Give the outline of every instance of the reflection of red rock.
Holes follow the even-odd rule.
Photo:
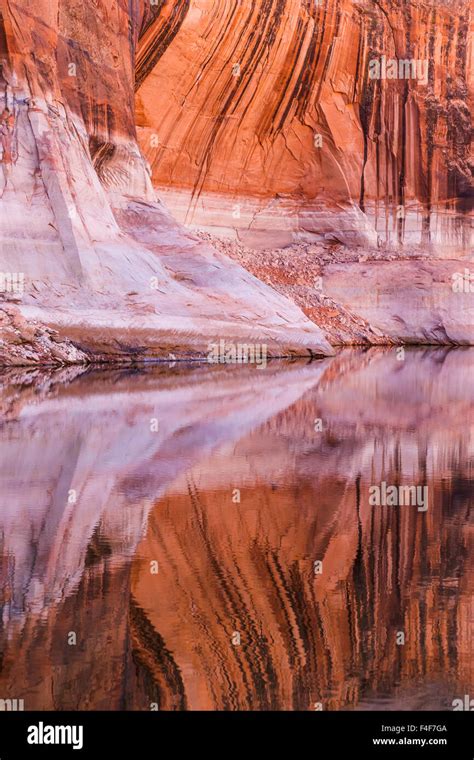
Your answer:
[[[465,467],[472,444],[472,427],[458,429],[453,418],[465,419],[473,400],[460,389],[472,370],[455,351],[435,366],[427,355],[411,354],[400,368],[394,355],[347,356],[332,362],[316,389],[237,445],[220,452],[218,468],[212,459],[187,473],[156,507],[132,570],[132,595],[147,621],[132,622],[132,641],[144,671],[166,694],[164,706],[179,695],[151,663],[145,633],[149,627],[159,632],[180,671],[189,709],[310,709],[320,700],[326,708],[450,709],[456,690],[474,684],[471,641],[473,617],[472,526],[455,505],[467,498],[472,484]],[[408,475],[430,481],[430,508],[424,517],[413,510],[374,510],[368,506],[367,491],[373,477],[394,481]],[[313,419],[323,418],[327,434],[313,433]],[[149,561],[159,560],[160,575],[150,576]],[[241,631],[242,647],[232,646],[232,631]],[[323,574],[313,575],[313,560],[323,560]],[[402,630],[407,637],[404,648],[396,644],[396,632]],[[241,504],[232,504],[233,488],[241,488]],[[446,409],[447,386],[452,411]],[[458,557],[464,569],[457,575]],[[460,454],[449,458],[458,445]]]
[[[159,631],[181,675],[188,709],[310,709],[320,700],[325,709],[367,708],[371,703],[404,709],[413,697],[415,709],[449,708],[458,684],[472,685],[471,632],[474,588],[469,579],[469,564],[465,564],[461,579],[450,576],[451,559],[439,550],[439,531],[444,519],[450,489],[435,491],[433,508],[425,528],[415,511],[380,513],[360,505],[360,523],[357,514],[357,494],[368,491],[368,481],[340,482],[320,477],[290,483],[276,479],[274,489],[262,484],[244,487],[237,474],[230,486],[242,488],[242,504],[231,503],[231,488],[211,493],[195,486],[192,473],[188,476],[189,496],[173,495],[162,500],[151,518],[147,536],[139,548],[132,576],[132,598],[144,610],[141,622],[132,617],[132,643],[139,661],[158,691],[165,690],[164,707],[179,696],[153,664],[153,651],[147,647],[147,629]],[[441,546],[456,545],[466,557],[470,547],[469,530],[459,525],[442,529]],[[150,576],[149,561],[159,560],[160,575]],[[313,575],[313,559],[323,560],[323,574]],[[405,647],[397,646],[396,632],[405,631]],[[241,634],[241,646],[232,646],[233,632]],[[321,460],[314,459],[314,473],[321,471]],[[233,455],[245,453],[245,444]]]
[[[97,372],[77,377],[70,386],[25,384],[20,377],[2,393],[1,402],[9,420],[2,433],[0,468],[0,501],[3,602],[1,695],[23,697],[27,708],[147,708],[155,701],[164,709],[231,708],[310,709],[320,700],[326,709],[383,707],[450,708],[451,699],[470,691],[474,677],[471,649],[473,604],[472,527],[469,516],[473,430],[467,423],[472,405],[472,351],[408,351],[404,363],[398,363],[394,351],[347,352],[318,365],[247,371],[190,372],[186,376]],[[429,511],[368,507],[368,485],[378,481],[404,482],[429,482]],[[158,433],[148,433],[151,416],[161,419]],[[78,632],[77,649],[67,645],[67,632]],[[68,489],[77,489],[77,504],[67,504]],[[406,632],[405,646],[396,646],[396,631]],[[323,560],[322,574],[314,574],[315,560]],[[241,646],[231,644],[234,631],[241,634]],[[241,503],[232,501],[234,488],[240,488]],[[151,574],[150,561],[158,561],[159,574]],[[315,431],[314,419],[323,419],[323,431]]]

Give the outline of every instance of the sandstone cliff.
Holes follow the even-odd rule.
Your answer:
[[[469,207],[472,194],[471,134],[472,68],[471,16],[465,0],[443,0],[438,3],[350,0],[161,0],[152,4],[143,0],[42,0],[34,4],[2,0],[0,20],[0,237],[0,363],[73,362],[95,359],[206,356],[209,341],[232,339],[266,343],[270,354],[331,354],[330,343],[393,341],[466,344],[474,343],[473,273],[467,268],[467,290],[453,294],[452,281],[472,260]],[[313,297],[313,265],[301,273],[304,294],[281,285],[294,252],[290,247],[279,268],[261,282],[259,262],[220,252],[190,230],[190,225],[233,236],[253,249],[321,242],[330,256],[321,269],[324,299]],[[393,79],[368,75],[372,61],[414,61],[416,77]],[[371,267],[380,239],[403,246],[397,256],[406,260],[393,281],[394,266],[381,262]],[[331,246],[342,243],[350,249],[368,250],[368,266],[341,266]],[[410,246],[422,242],[424,254],[453,260],[423,268]]]
[[[135,53],[140,27],[147,17],[143,4],[112,1],[75,3],[58,0],[44,0],[33,7],[28,2],[3,3],[0,19],[1,41],[0,110],[2,117],[1,235],[0,272],[21,274],[23,293],[3,288],[2,299],[14,302],[4,318],[2,361],[26,362],[74,355],[76,347],[92,355],[118,358],[129,355],[206,355],[209,340],[238,338],[267,343],[270,353],[332,353],[320,330],[292,303],[177,225],[155,196],[145,162],[136,143],[133,94]],[[18,324],[22,317],[53,330],[58,352],[20,334],[13,334],[12,319]],[[10,347],[16,343],[27,345],[21,352]]]
[[[335,238],[348,243],[373,243],[377,234],[390,241],[438,243],[438,251],[455,255],[472,240],[466,212],[472,205],[471,117],[473,101],[472,56],[472,23],[467,0],[440,0],[434,3],[400,0],[247,0],[229,3],[219,0],[160,2],[161,11],[150,21],[138,44],[136,87],[140,145],[151,164],[153,180],[179,218],[215,229],[235,229],[242,242],[252,244],[285,243],[292,240]],[[385,60],[412,61],[422,67],[407,79],[370,78],[370,61]]]

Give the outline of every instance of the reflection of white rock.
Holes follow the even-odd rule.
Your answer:
[[[161,689],[174,693],[176,682],[156,667],[157,644],[149,624],[161,638],[182,676],[190,709],[224,707],[231,682],[240,683],[242,662],[229,653],[229,614],[244,622],[247,640],[260,631],[269,644],[268,659],[279,675],[266,686],[280,695],[283,707],[307,708],[313,683],[324,684],[333,709],[380,695],[380,672],[386,684],[416,684],[417,695],[444,666],[449,648],[457,649],[459,678],[471,667],[469,643],[472,584],[467,568],[470,529],[467,517],[474,435],[471,423],[473,350],[408,350],[401,365],[394,350],[343,351],[337,357],[312,365],[239,370],[194,368],[185,374],[100,372],[76,376],[68,386],[53,380],[71,374],[71,369],[28,386],[26,372],[15,371],[17,386],[4,384],[0,399],[9,416],[0,433],[0,534],[2,538],[2,589],[5,600],[2,687],[9,696],[21,684],[30,706],[84,708],[143,706],[143,692],[132,675],[145,666]],[[385,477],[388,482],[428,478],[433,489],[428,512],[373,508],[368,502],[368,486]],[[387,648],[387,620],[407,619],[411,636],[401,680],[397,646]],[[251,666],[238,704],[259,709],[262,682]],[[65,641],[68,631],[78,631],[82,646],[74,653]],[[324,573],[316,578],[312,571],[314,559],[322,560]],[[330,651],[332,667],[321,672],[319,665]],[[241,504],[230,502],[234,488],[242,489]],[[151,561],[159,561],[159,575],[150,575]],[[76,505],[67,503],[71,488],[77,491]],[[150,430],[150,418],[160,420],[156,433]],[[208,678],[225,669],[232,677]],[[322,431],[314,430],[315,417],[323,421]],[[427,625],[420,618],[420,604],[426,611]],[[123,669],[133,651],[133,667]]]
[[[288,442],[297,453],[296,466],[301,478],[330,477],[352,483],[360,473],[366,483],[383,481],[398,466],[403,482],[419,482],[421,461],[425,461],[427,478],[449,477],[455,449],[465,463],[472,457],[474,437],[468,414],[474,402],[468,382],[474,361],[473,351],[408,351],[404,363],[397,361],[395,350],[366,352],[345,351],[329,363],[331,374],[325,373],[327,363],[278,371],[270,365],[264,373],[254,370],[202,372],[182,380],[154,380],[146,374],[112,382],[80,379],[58,391],[18,403],[16,418],[3,427],[1,436],[0,505],[5,554],[16,559],[9,577],[12,595],[9,616],[22,615],[26,606],[36,612],[69,594],[82,577],[87,549],[95,530],[121,561],[133,556],[146,528],[149,510],[164,493],[181,491],[190,470],[200,488],[222,488],[233,482],[235,488],[259,478],[285,484],[289,478]],[[296,401],[304,393],[311,410],[307,419],[289,417],[289,428],[266,437],[266,449],[261,448],[257,434],[253,456],[238,441]],[[325,434],[313,432],[314,416],[323,419],[323,427],[339,444],[328,446]],[[213,452],[219,447],[221,465],[216,469]],[[149,430],[152,417],[160,421],[156,433]],[[71,488],[77,492],[76,504],[67,501]],[[314,457],[323,463],[314,472]],[[8,399],[9,387],[5,386],[2,393]],[[452,420],[463,420],[461,427]]]
[[[146,528],[148,511],[179,475],[223,443],[236,440],[293,402],[319,379],[325,365],[318,364],[279,371],[268,367],[264,373],[250,370],[217,371],[189,381],[163,382],[145,376],[135,376],[130,384],[125,381],[103,386],[99,375],[97,389],[90,394],[77,392],[74,385],[41,401],[25,405],[17,418],[3,428],[0,440],[0,515],[5,553],[15,557],[14,570],[10,579],[12,599],[9,609],[12,618],[23,619],[25,607],[35,613],[70,594],[82,577],[87,549],[96,529],[115,555],[123,561],[133,556]],[[159,420],[158,432],[150,432],[150,421],[153,417]],[[77,495],[76,503],[69,503],[68,495],[73,488]]]
[[[30,581],[25,596],[25,606],[30,613],[40,613],[44,610],[45,592],[44,583],[37,576],[33,576]]]

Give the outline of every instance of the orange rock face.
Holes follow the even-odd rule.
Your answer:
[[[342,270],[328,271],[326,297],[348,312],[349,322],[374,319],[367,331],[394,341],[472,343],[472,298],[464,318],[466,298],[453,297],[451,277],[465,272],[460,260],[470,256],[469,208],[471,181],[469,108],[472,104],[470,17],[465,0],[444,0],[433,8],[420,3],[319,0],[169,0],[157,2],[114,0],[11,2],[3,1],[0,19],[0,289],[0,364],[164,356],[205,358],[210,343],[219,339],[266,344],[271,355],[329,355],[340,334],[322,334],[317,317],[329,304],[275,291],[280,277],[258,280],[255,267],[244,268],[184,227],[182,222],[235,236],[251,248],[341,242],[353,249],[362,245],[376,251],[381,239],[397,243],[432,245],[435,254],[457,260],[455,264],[434,271],[426,281],[436,283],[436,294],[423,294],[424,320],[419,330],[418,313],[399,330],[399,317],[413,297],[393,290],[390,267],[379,266],[372,279],[376,293],[364,291],[360,269]],[[344,295],[354,276],[357,280],[357,314]],[[32,340],[14,327],[24,319],[36,326]],[[415,279],[419,265],[415,260],[406,269],[408,283]],[[382,309],[372,307],[388,289]],[[466,272],[469,296],[474,273]],[[21,294],[9,285],[21,281]]]
[[[93,0],[83,3],[43,0],[32,8],[28,1],[2,5],[1,28],[0,116],[1,161],[0,270],[2,277],[0,301],[15,301],[23,317],[54,330],[64,358],[78,356],[74,346],[90,356],[117,359],[131,356],[207,355],[209,343],[220,339],[267,343],[270,353],[331,353],[331,348],[319,329],[293,304],[177,224],[155,196],[146,163],[136,142],[134,106],[134,68],[139,31],[150,20],[144,4]],[[42,333],[22,351],[3,349],[16,341],[25,342],[21,334],[11,337],[11,317],[2,315],[0,324],[7,324],[0,352],[0,363],[35,363],[58,353],[41,344]],[[21,282],[21,289],[3,286],[3,280]]]
[[[472,165],[470,158],[472,88],[469,4],[463,0],[442,0],[434,4],[363,0],[245,0],[231,4],[218,0],[167,1],[138,44],[137,64],[137,110],[140,144],[152,167],[152,178],[180,218],[197,224],[236,230],[244,243],[268,242],[271,231],[279,243],[296,238],[333,236],[348,242],[374,242],[375,228],[384,239],[443,243],[451,251],[467,242],[466,224],[462,222],[472,191]],[[403,62],[394,79],[385,65],[376,79],[373,61],[381,60]]]

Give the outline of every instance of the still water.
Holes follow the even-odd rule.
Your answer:
[[[452,709],[453,700],[474,694],[473,632],[474,628],[474,350],[408,350],[400,361],[395,350],[346,350],[320,362],[270,363],[264,371],[246,367],[166,366],[145,371],[117,370],[8,371],[0,374],[0,699],[23,699],[25,709],[184,710],[285,710]],[[370,503],[370,488],[380,485],[426,487],[427,505]]]

